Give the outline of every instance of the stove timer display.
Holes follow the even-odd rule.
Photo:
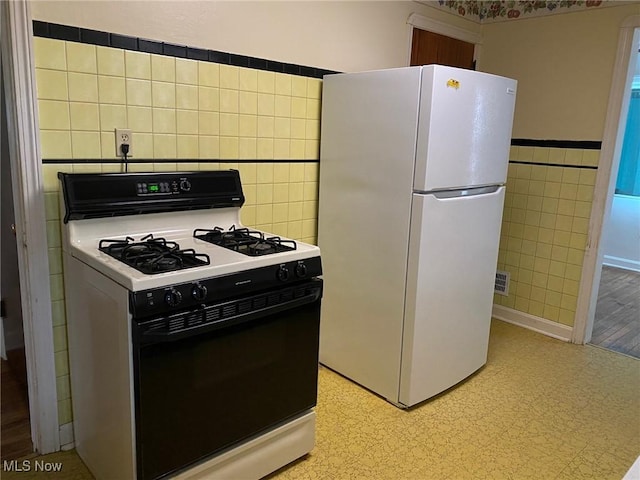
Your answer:
[[[157,194],[172,194],[172,188],[170,182],[140,182],[136,184],[137,193],[140,195]]]
[[[184,178],[180,178],[172,181],[156,182],[140,182],[136,183],[136,190],[138,195],[149,195],[160,194],[164,195],[173,194],[178,194],[182,192],[187,192],[191,189],[191,185],[188,179]]]

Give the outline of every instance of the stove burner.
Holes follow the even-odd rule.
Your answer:
[[[176,242],[168,241],[163,238],[153,238],[152,233],[143,237],[137,243],[133,238],[128,236],[123,239],[104,239],[99,241],[99,250],[146,274],[154,274],[211,264],[207,254],[198,254],[192,249],[181,250]]]
[[[284,240],[279,237],[265,237],[262,232],[251,230],[247,228],[237,228],[233,226],[227,231],[217,226],[212,229],[196,229],[193,233],[194,237],[237,252],[250,256],[260,256],[294,250],[298,247],[295,242],[291,240]]]
[[[250,251],[256,252],[257,255],[260,255],[269,250],[272,248],[270,245],[263,243],[254,243],[248,247]]]
[[[179,266],[181,262],[179,258],[162,257],[153,262],[157,265],[159,269],[164,270],[170,270],[174,269]]]

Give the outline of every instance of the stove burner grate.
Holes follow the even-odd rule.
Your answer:
[[[138,241],[128,236],[123,239],[104,239],[99,241],[99,250],[146,274],[155,274],[195,267],[210,264],[209,255],[196,253],[194,249],[187,249],[181,250],[176,242],[168,241],[163,238],[154,238],[152,233],[143,237]]]
[[[237,228],[234,226],[227,230],[217,226],[212,229],[196,229],[193,233],[194,238],[200,239],[219,246],[250,256],[260,256],[289,251],[296,250],[297,246],[295,241],[282,239],[276,236],[272,237],[267,237],[261,232],[244,228]]]

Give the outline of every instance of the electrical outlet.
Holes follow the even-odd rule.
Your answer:
[[[131,129],[121,129],[115,128],[116,156],[120,157],[124,156],[121,149],[121,145],[125,144],[129,145],[129,150],[126,157],[131,157],[133,152],[132,145],[132,133]]]

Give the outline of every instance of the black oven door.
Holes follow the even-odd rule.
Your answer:
[[[175,472],[257,435],[311,408],[316,404],[317,388],[320,303],[323,281],[316,279],[304,283],[244,298],[207,306],[167,318],[157,318],[141,322],[134,321],[134,364],[137,472],[139,480],[156,479]]]

